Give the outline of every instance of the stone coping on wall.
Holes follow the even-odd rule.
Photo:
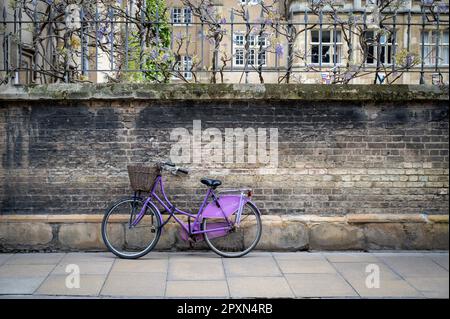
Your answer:
[[[398,101],[431,100],[449,100],[449,86],[413,85],[333,85],[311,84],[182,84],[115,84],[51,84],[47,85],[5,86],[0,87],[0,102],[5,101],[71,100],[204,100],[298,100],[319,101],[323,100],[332,101]]]
[[[262,215],[267,220],[294,221],[306,223],[325,222],[332,222],[353,224],[370,223],[449,223],[449,215],[408,214],[348,214],[343,216],[330,216],[308,215]],[[102,221],[104,215],[96,214],[91,215],[87,214],[72,214],[68,215],[58,214],[39,214],[37,215],[0,215],[0,223],[5,222],[33,222],[56,223],[97,223]]]
[[[449,240],[448,215],[424,215],[418,214],[392,215],[352,214],[344,216],[322,216],[308,215],[298,216],[284,215],[280,216],[272,215],[263,215],[263,233],[257,249],[268,251],[333,250],[378,250],[382,249],[395,250],[448,250]],[[101,226],[102,215],[6,215],[0,216],[0,252],[49,251],[106,251],[101,234]],[[190,248],[188,244],[180,238],[180,227],[172,220],[164,228],[156,250],[185,250]],[[194,245],[194,249],[208,249],[203,241]]]

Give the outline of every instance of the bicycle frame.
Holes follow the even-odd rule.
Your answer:
[[[142,209],[131,224],[131,226],[136,226],[144,216],[147,205],[150,205],[159,212],[156,206],[152,200],[156,200],[169,214],[169,218],[164,222],[160,213],[161,224],[160,227],[164,227],[172,217],[190,236],[194,235],[203,234],[209,232],[228,231],[233,227],[233,223],[229,220],[228,216],[236,212],[238,213],[236,223],[239,224],[243,208],[246,202],[250,200],[241,190],[233,190],[236,191],[241,191],[238,200],[237,195],[225,195],[233,198],[229,202],[233,201],[231,206],[225,212],[220,203],[220,198],[218,198],[213,190],[209,187],[197,214],[188,213],[175,207],[170,201],[165,193],[163,181],[161,175],[158,175],[155,179],[149,195],[144,204]],[[200,226],[204,214],[209,216],[206,217],[215,218],[223,218],[229,226],[213,228],[205,230],[200,230]],[[190,222],[187,227],[176,215],[177,213],[195,219],[191,226]],[[160,198],[157,194],[158,188],[163,198]],[[210,197],[214,200],[211,203],[207,204]],[[237,202],[239,207],[235,207]],[[214,203],[216,207],[211,204]]]

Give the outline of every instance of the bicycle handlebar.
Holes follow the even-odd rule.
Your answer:
[[[178,171],[182,173],[187,174],[189,173],[188,170],[181,168],[177,168],[177,172]]]
[[[161,168],[161,169],[165,169],[172,172],[173,174],[177,174],[175,173],[179,172],[187,175],[189,172],[188,170],[183,168],[177,167],[174,163],[170,162],[160,162],[159,164]],[[163,166],[168,166],[171,168],[166,168]]]

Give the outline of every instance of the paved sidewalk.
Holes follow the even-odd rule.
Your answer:
[[[43,298],[64,296],[137,298],[244,298],[248,297],[293,298],[449,298],[449,259],[448,252],[405,252],[345,253],[320,252],[314,253],[305,252],[289,253],[254,252],[245,257],[237,259],[227,259],[221,258],[210,252],[153,252],[138,260],[121,260],[109,253],[55,253],[23,254],[0,254],[0,298],[22,297]],[[67,265],[77,265],[80,270],[80,288],[66,288],[67,270]],[[366,284],[376,284],[375,276],[379,268],[379,288],[369,288]]]

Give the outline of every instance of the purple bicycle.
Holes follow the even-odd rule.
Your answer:
[[[161,162],[151,167],[139,166],[128,166],[131,186],[135,192],[133,196],[119,200],[108,208],[103,219],[101,231],[104,242],[108,249],[120,258],[133,259],[141,257],[150,252],[157,244],[164,226],[173,218],[180,226],[181,238],[192,243],[203,241],[216,253],[224,257],[240,257],[249,253],[259,242],[262,231],[261,212],[251,200],[252,194],[252,189],[227,189],[216,193],[216,188],[222,184],[220,180],[204,178],[200,182],[208,187],[206,194],[196,215],[179,209],[170,202],[165,192],[162,176],[164,170],[176,175],[188,174],[188,171],[169,162]],[[163,213],[168,214],[168,219],[163,220]],[[144,192],[149,194],[146,198],[140,195]]]

